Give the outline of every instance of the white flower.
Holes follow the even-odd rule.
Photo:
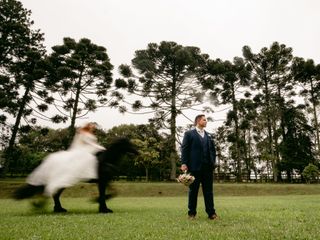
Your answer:
[[[177,179],[177,181],[185,185],[186,186],[188,186],[194,182],[195,179],[196,178],[185,171],[184,173],[179,175]]]

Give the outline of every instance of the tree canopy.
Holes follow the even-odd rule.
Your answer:
[[[133,70],[129,65],[121,65],[119,68],[120,72],[124,78],[116,80],[116,86],[120,88],[126,88],[131,93],[143,97],[144,101],[138,100],[132,104],[133,110],[148,109],[154,111],[154,118],[148,120],[159,127],[163,127],[170,130],[171,146],[172,155],[171,160],[171,178],[175,179],[176,173],[177,155],[176,151],[177,127],[176,122],[177,116],[183,114],[184,110],[188,110],[194,108],[202,103],[204,94],[199,84],[197,73],[209,56],[201,53],[199,48],[180,45],[174,42],[170,42],[162,41],[160,44],[150,43],[145,50],[137,50],[132,61]]]
[[[112,79],[112,71],[113,67],[104,47],[96,45],[86,38],[81,39],[77,42],[71,38],[64,38],[63,45],[57,45],[52,48],[53,52],[47,57],[48,69],[47,81],[54,83],[52,90],[59,95],[55,101],[55,107],[59,110],[59,114],[51,119],[56,122],[63,118],[71,119],[70,127],[71,131],[71,135],[73,135],[76,118],[84,116],[89,112],[94,111],[99,107],[106,106],[110,101],[107,97],[108,91],[111,87]]]

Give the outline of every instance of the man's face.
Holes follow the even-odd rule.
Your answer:
[[[207,120],[205,116],[204,116],[199,119],[197,124],[198,126],[203,128],[206,127],[207,123]]]

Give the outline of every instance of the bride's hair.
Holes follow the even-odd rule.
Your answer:
[[[83,126],[84,127],[79,128],[80,131],[89,132],[93,133],[91,132],[95,129],[96,125],[93,123],[88,123]]]

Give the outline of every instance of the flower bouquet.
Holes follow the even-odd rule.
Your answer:
[[[179,175],[177,179],[177,181],[185,185],[186,186],[188,186],[194,182],[195,179],[196,178],[188,173],[186,172],[188,171],[184,171],[184,173]]]

